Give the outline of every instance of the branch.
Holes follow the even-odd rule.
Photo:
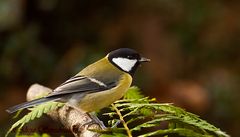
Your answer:
[[[100,136],[100,134],[95,132],[90,131],[87,129],[94,129],[98,130],[102,128],[101,127],[100,124],[95,121],[87,114],[71,107],[67,105],[62,106],[64,107],[59,108],[56,110],[49,113],[48,114],[51,118],[57,121],[59,121],[63,124],[65,128],[71,130],[75,137],[96,137]],[[49,93],[53,91],[51,89],[38,84],[34,84],[28,89],[27,96],[27,101],[30,101],[35,99],[41,96],[49,94]]]

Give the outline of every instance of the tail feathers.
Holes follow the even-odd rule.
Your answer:
[[[28,108],[33,106],[38,105],[45,102],[57,100],[59,98],[42,98],[38,99],[27,102],[22,103],[9,108],[6,110],[8,113],[13,113],[21,109],[23,109]]]

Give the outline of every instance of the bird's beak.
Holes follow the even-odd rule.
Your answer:
[[[150,62],[150,59],[144,57],[140,57],[142,58],[138,61],[141,62]]]

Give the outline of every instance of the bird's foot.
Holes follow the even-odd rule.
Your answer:
[[[121,120],[117,120],[116,123],[110,128],[116,128],[121,122]]]
[[[91,116],[92,121],[91,121],[85,124],[96,124],[100,125],[100,126],[103,130],[107,129],[107,128],[102,121],[98,119],[98,117],[94,114],[88,113],[90,114],[88,114],[90,118]]]

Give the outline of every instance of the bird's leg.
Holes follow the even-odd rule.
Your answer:
[[[90,112],[92,113],[88,113],[89,117],[90,117],[94,120],[91,122],[95,123],[95,122],[99,124],[100,125],[102,129],[106,129],[107,128],[102,121],[97,118],[99,117],[97,117],[95,112]]]
[[[87,113],[88,115],[92,120],[91,122],[85,123],[87,124],[91,124],[98,123],[101,127],[103,129],[107,129],[107,128],[101,120],[97,117],[95,112],[90,112],[92,113]],[[121,122],[121,120],[117,120],[117,122],[110,128],[116,128]]]
[[[116,128],[121,122],[121,120],[117,120],[117,122],[110,128]]]

